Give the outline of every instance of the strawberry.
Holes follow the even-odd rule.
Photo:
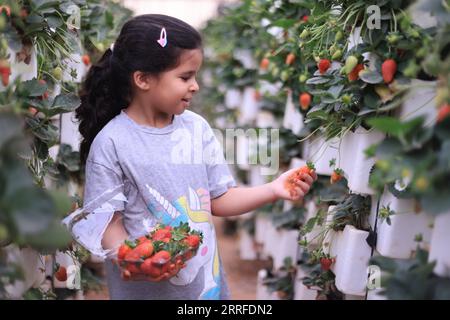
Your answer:
[[[152,237],[152,240],[157,241],[169,242],[171,238],[171,231],[166,229],[159,229],[155,231]]]
[[[397,70],[397,63],[392,59],[388,59],[384,61],[381,67],[381,68],[383,79],[385,83],[391,83]]]
[[[183,241],[185,243],[190,247],[193,248],[197,248],[199,246],[200,242],[200,238],[199,236],[194,234],[195,235],[190,235],[186,237]]]
[[[9,77],[11,73],[11,70],[10,65],[8,60],[0,60],[0,74],[2,79],[2,83],[4,87],[8,86],[9,82]]]
[[[133,262],[129,263],[128,263],[125,270],[128,271],[131,275],[131,273],[135,273],[136,274],[141,272],[141,270],[138,266],[137,263],[131,263]]]
[[[92,63],[91,62],[89,55],[83,55],[82,58],[82,62],[87,66],[88,66]]]
[[[140,268],[142,272],[152,277],[156,278],[161,276],[163,272],[162,268],[160,268],[156,266],[154,266],[152,262],[153,262],[151,258],[147,258],[142,264]]]
[[[437,122],[441,122],[442,121],[446,118],[449,117],[450,113],[450,105],[448,104],[444,104],[446,105],[441,106],[438,111]]]
[[[67,280],[67,271],[65,267],[63,266],[58,266],[58,268],[54,275],[57,280],[63,282]]]
[[[330,68],[331,64],[330,60],[326,59],[320,59],[318,63],[318,68],[320,73],[323,74]]]
[[[152,263],[154,266],[158,266],[161,267],[170,261],[170,253],[167,251],[163,250],[158,252],[152,257],[151,256]]]
[[[141,257],[140,252],[136,250],[136,248],[127,252],[124,257],[124,260],[128,262],[137,262],[141,261]]]
[[[343,176],[343,172],[342,169],[335,169],[332,173],[332,174],[330,178],[330,183],[333,184],[341,180]]]
[[[359,72],[364,69],[364,65],[362,64],[357,64],[353,69],[348,75],[348,80],[350,81],[354,81],[358,79],[359,77]]]
[[[123,260],[129,251],[130,252],[132,250],[128,245],[124,244],[123,244],[119,247],[118,254],[118,258],[119,260]]]
[[[263,58],[260,63],[260,69],[263,70],[267,70],[268,66],[269,66],[270,62],[268,58]]]
[[[256,101],[260,101],[261,99],[261,94],[259,90],[255,90],[254,93],[254,100]]]
[[[150,240],[145,236],[142,236],[138,238],[138,243],[141,244]]]
[[[150,257],[152,255],[154,248],[152,242],[149,240],[145,241],[147,242],[143,242],[137,246],[134,250],[137,251],[140,257],[145,259],[146,258]]]
[[[286,57],[285,63],[287,64],[285,65],[291,65],[294,61],[296,57],[295,56],[293,53],[289,53]]]
[[[302,18],[303,23],[304,22],[308,22],[309,16],[308,15],[304,15]]]
[[[302,179],[302,174],[307,174],[312,175],[314,172],[315,168],[313,163],[307,161],[307,165],[303,166],[295,171],[286,179],[284,187],[287,190],[292,194],[297,185],[296,186],[296,181]]]
[[[346,59],[344,67],[343,66],[344,71],[347,75],[357,66],[358,62],[358,58],[352,55],[351,55],[346,58]]]
[[[320,260],[321,267],[323,271],[327,271],[330,270],[331,266],[333,262],[333,259],[324,257],[323,256]]]
[[[308,93],[302,93],[299,98],[299,102],[302,110],[307,110],[311,102],[311,95]]]

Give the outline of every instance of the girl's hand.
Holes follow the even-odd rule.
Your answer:
[[[295,168],[284,173],[277,178],[273,181],[269,183],[269,186],[276,199],[274,200],[280,199],[296,201],[302,198],[307,194],[310,189],[313,182],[317,180],[317,176],[315,172],[312,172],[311,175],[307,173],[299,173],[298,178],[294,180],[295,186],[292,190],[288,190],[286,187],[289,177],[299,169]]]

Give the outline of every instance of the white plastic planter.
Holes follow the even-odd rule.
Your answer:
[[[254,245],[253,237],[245,230],[241,229],[239,233],[239,249],[240,259],[243,260],[254,260],[257,258],[255,250]]]
[[[256,119],[256,126],[259,128],[277,128],[278,124],[272,112],[262,110],[258,112]]]
[[[258,257],[262,259],[266,259],[267,257],[264,246],[265,244],[265,239],[267,228],[270,223],[269,219],[265,216],[261,215],[257,215],[255,219],[255,239],[257,247],[257,251]]]
[[[260,106],[260,104],[255,98],[255,89],[251,87],[248,87],[244,89],[242,102],[240,106],[240,116],[238,121],[239,125],[243,125],[250,124],[254,121]]]
[[[406,121],[419,116],[424,116],[426,126],[433,126],[436,122],[437,116],[436,99],[435,101],[436,93],[436,81],[424,81],[416,79],[411,80],[411,86],[419,86],[413,89],[407,94],[400,110],[399,116],[402,120]]]
[[[449,213],[437,215],[434,222],[434,226],[431,238],[431,248],[429,254],[429,261],[436,261],[436,265],[433,271],[438,275],[445,277],[450,277],[450,251],[449,247],[450,243],[450,211]]]
[[[321,226],[316,224],[313,228],[311,232],[307,233],[305,236],[308,243],[308,248],[312,250],[318,246],[320,241],[319,241],[323,235],[324,226]],[[307,213],[305,219],[305,223],[316,215],[318,209],[314,201],[309,201],[305,206],[307,210]]]
[[[385,206],[396,212],[394,215],[390,216],[391,224],[389,225],[385,219],[378,218],[377,231],[377,244],[376,249],[381,255],[392,258],[401,258],[403,259],[412,258],[417,248],[417,242],[414,240],[416,235],[420,234],[423,239],[421,243],[423,247],[428,248],[430,243],[433,221],[432,217],[423,212],[415,212],[415,204],[414,200],[408,199],[399,199],[386,190],[381,197],[379,209]],[[376,208],[372,212],[376,211]]]
[[[80,270],[81,266],[79,262],[66,252],[57,251],[55,255],[55,260],[57,264],[66,268],[67,274],[67,281],[60,281],[53,277],[54,283],[54,287],[57,288],[80,289]]]
[[[268,287],[263,284],[264,279],[266,279],[268,275],[268,274],[267,270],[263,269],[262,269],[258,271],[257,279],[256,298],[258,300],[279,300],[278,296],[277,296],[276,292],[269,292],[269,291]]]
[[[384,134],[374,130],[369,131],[359,126],[354,132],[349,131],[342,139],[341,144],[341,167],[344,171],[348,182],[348,187],[353,193],[364,194],[374,194],[374,192],[368,185],[370,171],[375,162],[374,158],[367,159],[364,151],[373,144],[378,143],[384,138]]]
[[[335,231],[329,228],[324,236],[322,244],[322,249],[325,254],[329,254],[332,257],[336,257],[338,254],[343,232],[341,231]],[[325,220],[325,225],[330,225],[334,217],[334,211],[335,206],[329,206],[326,219]],[[335,265],[332,265],[332,269],[334,269]]]
[[[276,232],[276,239],[275,239],[272,253],[273,261],[273,266],[275,270],[280,269],[284,264],[284,258],[290,257],[295,265],[297,259],[297,255],[299,250],[298,240],[299,230],[288,230],[282,229]]]
[[[40,286],[45,281],[45,264],[44,257],[34,250],[30,248],[19,249],[16,245],[11,245],[2,248],[7,254],[7,260],[8,264],[15,264],[22,268],[24,279],[15,281],[15,282],[4,287],[10,299],[20,299],[25,292],[31,288]]]
[[[248,49],[235,49],[233,54],[235,59],[239,60],[246,69],[256,69],[257,67],[255,60],[252,54],[252,51]]]
[[[283,121],[283,126],[284,128],[292,130],[293,133],[297,135],[299,134],[304,125],[304,121],[303,116],[296,105],[294,104],[291,89],[288,92],[286,103],[284,116]]]
[[[274,257],[277,253],[278,247],[278,233],[271,220],[269,218],[266,225],[265,235],[264,233],[263,249],[264,253],[268,256]]]
[[[242,95],[240,91],[236,89],[231,89],[227,91],[225,95],[225,104],[227,108],[231,109],[235,109],[239,107],[241,105],[242,101]]]
[[[61,122],[60,135],[61,143],[67,144],[71,146],[73,151],[79,151],[80,142],[81,140],[81,136],[78,129],[78,124],[73,111],[69,113],[65,113],[61,115]]]
[[[316,172],[317,174],[326,175],[331,175],[334,169],[329,164],[332,159],[336,159],[336,164],[340,163],[339,162],[339,146],[340,140],[335,138],[327,141],[321,136],[317,136],[307,140],[309,143],[305,143],[304,150],[304,157],[315,164]]]
[[[336,287],[342,292],[349,295],[354,295],[361,296],[365,295],[367,282],[367,268],[371,253],[371,249],[367,243],[366,239],[369,233],[367,231],[359,230],[350,225],[346,225],[343,231],[338,248],[334,270],[336,276],[335,281]]]
[[[317,295],[318,291],[314,289],[310,289],[303,284],[302,279],[307,276],[307,275],[303,269],[304,268],[298,267],[295,279],[294,288],[294,300],[316,300]]]
[[[70,82],[81,83],[84,77],[88,70],[88,68],[82,61],[82,57],[81,55],[77,53],[72,53],[69,58],[63,60],[64,69],[63,76],[63,81],[68,82]],[[72,77],[71,73],[71,69],[76,71],[76,77]]]

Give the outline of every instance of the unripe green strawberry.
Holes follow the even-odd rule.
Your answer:
[[[348,56],[345,62],[344,69],[345,73],[348,75],[355,67],[358,63],[358,59],[355,56],[351,55],[349,56]]]
[[[302,83],[306,82],[307,78],[307,75],[303,74],[302,73],[299,77],[299,82]]]
[[[301,40],[302,39],[306,39],[309,35],[310,34],[309,30],[305,29],[304,29],[300,35]]]
[[[347,94],[345,94],[341,97],[341,101],[345,104],[347,105],[351,103],[352,98],[351,95]]]
[[[342,39],[343,38],[343,34],[342,31],[338,31],[335,36],[335,42],[336,42]]]
[[[62,71],[61,67],[57,66],[59,67],[54,68],[53,72],[52,73],[55,79],[59,81],[62,79]]]
[[[283,82],[286,82],[289,78],[289,72],[287,70],[283,70],[285,71],[282,71],[280,77]]]
[[[332,56],[332,60],[337,60],[341,58],[342,56],[342,51],[339,49],[337,49]]]

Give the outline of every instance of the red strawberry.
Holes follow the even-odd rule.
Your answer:
[[[308,22],[309,16],[308,15],[304,15],[302,18],[302,21],[307,22]]]
[[[157,229],[152,236],[152,238],[154,241],[158,241],[169,242],[171,238],[171,231],[166,229]]]
[[[137,246],[134,250],[138,252],[139,256],[142,258],[147,258],[151,256],[153,252],[154,248],[152,243],[150,240],[146,240],[148,241],[142,243]]]
[[[448,104],[444,104],[446,105],[441,106],[438,111],[437,122],[441,122],[442,121],[450,115],[450,105]]]
[[[263,58],[260,63],[260,69],[262,70],[266,70],[268,67],[270,63],[269,59],[267,58]]]
[[[168,262],[170,261],[170,253],[167,251],[163,250],[158,252],[152,257],[151,256],[152,262],[152,263],[154,266],[158,266],[160,267],[164,265]]]
[[[63,266],[59,266],[57,271],[56,271],[54,275],[57,280],[63,282],[67,280],[67,271],[65,267]]]
[[[318,63],[318,68],[320,73],[323,74],[330,68],[331,64],[330,60],[326,59],[320,59],[320,61]]]
[[[190,247],[193,248],[197,248],[199,245],[200,241],[200,237],[197,235],[189,235],[182,241],[185,243]]]
[[[323,271],[327,271],[330,270],[331,266],[333,262],[333,259],[324,257],[323,256],[320,260],[321,267]]]
[[[145,236],[142,236],[138,238],[138,243],[141,244],[150,240]]]
[[[286,57],[285,63],[287,64],[285,65],[291,65],[294,61],[296,57],[295,56],[293,53],[289,53]]]
[[[132,250],[128,245],[124,244],[123,244],[119,247],[118,254],[118,258],[119,260],[123,260],[129,251],[130,252]]]
[[[2,78],[2,83],[4,87],[8,86],[9,82],[9,77],[11,73],[11,70],[10,65],[8,60],[0,60],[0,74]]]
[[[141,267],[140,267],[142,272],[152,277],[156,278],[162,275],[163,271],[161,270],[163,269],[153,265],[152,260],[153,259],[149,258],[142,263]]]
[[[353,70],[348,74],[348,80],[350,81],[354,81],[358,79],[359,77],[359,72],[364,69],[364,65],[362,64],[357,64]]]
[[[341,180],[343,176],[342,177],[342,173],[343,173],[341,169],[336,169],[331,173],[330,183],[333,184]]]
[[[388,84],[388,83],[392,82],[392,81],[397,70],[397,63],[392,59],[388,59],[384,61],[381,67],[382,74],[384,82]]]
[[[299,98],[299,102],[302,109],[306,111],[308,108],[311,102],[311,95],[308,93],[302,93]]]
[[[135,248],[126,253],[124,257],[124,260],[128,262],[137,262],[141,261],[141,257],[140,252],[137,251],[136,248]]]
[[[82,58],[82,62],[87,66],[88,66],[92,63],[91,62],[89,55],[83,55]]]

